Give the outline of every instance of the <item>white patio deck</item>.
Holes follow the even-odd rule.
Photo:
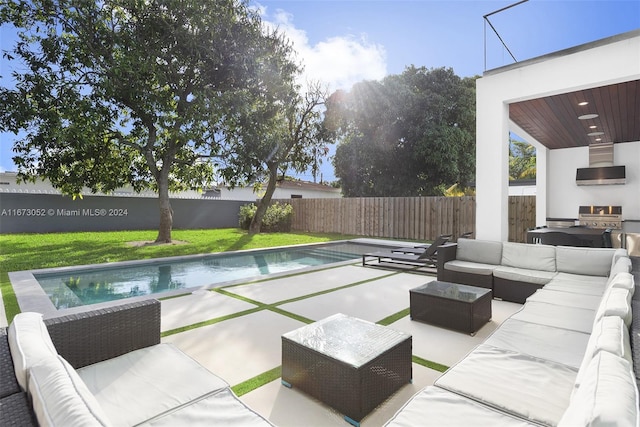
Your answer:
[[[409,307],[409,289],[436,278],[432,276],[364,267],[354,264],[249,284],[225,288],[226,292],[244,298],[243,300],[216,292],[200,290],[186,296],[164,300],[162,304],[162,329],[165,331],[253,309],[259,306],[246,300],[264,304],[276,304],[278,309],[315,321],[336,313],[341,313],[376,322]],[[281,365],[281,335],[306,324],[267,308],[209,325],[166,336],[162,341],[173,343],[210,370],[223,378],[233,386]],[[493,319],[473,337],[411,320],[407,315],[389,326],[413,335],[413,356],[449,366],[455,363],[486,338],[506,318],[519,309],[521,305],[493,300]],[[278,379],[241,396],[244,402],[278,426],[348,426],[342,415],[298,390],[283,387]],[[414,393],[435,381],[440,372],[413,363],[413,383],[407,384],[365,418],[360,424],[364,427],[383,425]]]

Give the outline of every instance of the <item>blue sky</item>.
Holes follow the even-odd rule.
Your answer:
[[[276,26],[289,37],[298,53],[298,58],[305,66],[305,78],[322,81],[330,90],[349,89],[353,83],[364,80],[378,80],[389,74],[399,74],[409,65],[432,67],[450,67],[461,77],[481,75],[485,69],[485,27],[486,31],[486,68],[491,69],[514,62],[490,28],[484,24],[482,16],[517,2],[496,0],[350,0],[251,0],[250,4],[258,9],[266,23]],[[593,1],[571,0],[531,0],[494,15],[489,18],[517,60],[520,61],[640,28],[640,0],[601,0]],[[16,170],[11,158],[12,135],[0,134],[0,171]],[[9,47],[12,31],[3,27],[0,31],[1,48],[5,51]],[[9,65],[0,61],[0,84],[8,85]],[[335,180],[330,162],[326,159],[322,169],[324,180]],[[309,173],[300,178],[313,180]]]

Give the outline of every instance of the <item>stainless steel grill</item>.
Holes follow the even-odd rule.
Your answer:
[[[621,206],[580,206],[579,209],[579,218],[578,216],[579,225],[599,229],[609,229],[618,230],[622,229],[622,217]]]

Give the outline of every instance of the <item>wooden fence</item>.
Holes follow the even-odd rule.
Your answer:
[[[295,210],[291,228],[298,231],[330,233],[396,239],[423,240],[434,240],[439,234],[452,234],[456,237],[467,232],[475,232],[475,197],[411,197],[391,198],[373,197],[369,198],[287,199],[278,201],[290,203]],[[535,196],[510,196],[509,201],[509,241],[526,242],[526,229],[535,226]]]

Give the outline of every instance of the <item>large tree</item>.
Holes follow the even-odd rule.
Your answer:
[[[260,232],[263,217],[272,199],[281,170],[283,177],[289,168],[297,172],[303,172],[310,167],[317,167],[318,158],[327,153],[325,149],[328,137],[322,122],[326,93],[318,82],[311,82],[306,89],[295,88],[289,92],[289,96],[276,112],[265,117],[264,112],[260,105],[250,107],[237,117],[237,122],[231,129],[243,131],[226,133],[220,154],[220,172],[229,186],[254,184],[262,194],[254,217],[249,228],[251,235]]]
[[[460,79],[448,68],[427,69],[410,66],[401,75],[390,75],[380,81],[367,81],[356,84],[349,93],[334,93],[328,103],[328,125],[339,131],[342,138],[334,156],[334,165],[345,195],[350,196],[401,196],[440,195],[455,182],[464,187],[473,179],[475,167],[475,80],[471,78]]]
[[[293,79],[300,69],[290,60],[291,48],[278,32],[267,32],[256,14],[241,0],[220,0],[212,3],[201,0],[9,0],[0,9],[0,23],[10,23],[18,29],[19,41],[4,57],[17,62],[13,74],[15,86],[0,88],[0,130],[25,135],[14,144],[14,160],[23,179],[47,178],[65,194],[80,194],[85,186],[93,192],[108,192],[128,183],[138,190],[149,187],[156,189],[159,195],[160,221],[157,242],[170,242],[173,217],[169,196],[170,191],[202,187],[212,178],[212,162],[207,159],[219,154],[221,138],[228,134],[242,132],[248,126],[233,120],[247,109],[259,111],[265,123],[269,123],[290,96]]]

